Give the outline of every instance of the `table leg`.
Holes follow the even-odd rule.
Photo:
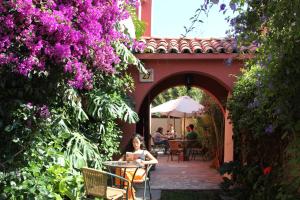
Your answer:
[[[184,161],[189,161],[189,155],[188,148],[184,148],[183,150],[184,156]]]
[[[113,186],[115,181],[117,181],[113,179],[115,178],[111,178],[111,185]],[[107,168],[110,174],[111,173],[112,173],[111,167],[107,167]]]

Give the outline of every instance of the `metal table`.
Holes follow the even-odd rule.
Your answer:
[[[132,180],[128,180],[130,181],[131,190],[133,191],[133,183],[136,173],[139,168],[144,168],[144,165],[141,164],[134,161],[106,161],[102,164],[108,168],[111,173],[111,169],[115,169],[119,168],[121,174],[119,174],[125,178],[126,174],[126,169],[132,168],[130,169],[135,169],[134,173],[132,177]],[[122,169],[124,169],[123,171],[123,175],[122,173]],[[124,187],[124,183],[123,181],[123,185]],[[134,200],[134,196],[133,194],[133,198]],[[121,186],[121,181],[120,184]]]

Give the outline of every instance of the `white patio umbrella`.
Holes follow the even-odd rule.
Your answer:
[[[172,100],[171,100],[155,107],[150,110],[151,113],[159,113],[163,115],[171,116],[176,117],[183,117],[184,119],[184,128],[185,126],[185,118],[188,117],[196,116],[201,114],[204,108],[204,106],[200,104],[188,96],[183,96],[176,99]]]

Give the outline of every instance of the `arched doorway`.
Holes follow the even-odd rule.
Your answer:
[[[146,143],[149,145],[150,123],[150,104],[157,95],[166,89],[181,85],[184,85],[188,87],[197,87],[202,89],[211,95],[216,101],[220,107],[223,112],[225,118],[225,113],[227,98],[229,91],[219,80],[216,80],[206,74],[201,73],[197,72],[187,71],[180,73],[171,75],[162,80],[156,84],[149,90],[147,94],[143,100],[140,108],[138,112],[140,119],[136,126],[136,131],[141,134],[144,135]]]
[[[131,136],[137,132],[145,135],[145,139],[149,141],[149,117],[150,119],[149,107],[150,103],[156,95],[165,89],[173,87],[177,85],[186,85],[187,79],[191,81],[189,84],[200,88],[211,94],[217,101],[223,112],[225,123],[224,154],[224,161],[228,162],[233,160],[233,151],[232,126],[229,120],[227,119],[228,113],[226,106],[227,99],[231,94],[236,75],[240,73],[240,69],[243,68],[244,60],[252,58],[257,46],[253,44],[249,46],[238,47],[235,40],[231,38],[225,38],[219,39],[215,38],[207,39],[203,39],[195,38],[191,39],[185,38],[159,38],[151,37],[151,30],[152,0],[147,1],[142,1],[138,10],[138,14],[139,18],[146,22],[146,28],[143,39],[146,46],[145,51],[135,54],[144,64],[146,68],[154,72],[154,78],[150,81],[145,82],[141,81],[139,72],[131,68],[126,71],[132,75],[136,86],[135,91],[131,95],[135,105],[135,111],[139,114],[140,120],[137,125],[131,124],[120,124],[124,133],[121,144],[122,148],[128,143]]]
[[[122,143],[124,147],[128,142],[133,133],[137,132],[144,135],[147,142],[149,139],[149,117],[150,119],[149,107],[150,103],[157,94],[166,89],[179,85],[184,85],[189,84],[200,88],[210,93],[212,97],[214,97],[222,109],[225,121],[224,161],[231,161],[233,158],[232,126],[227,118],[226,104],[228,96],[230,96],[235,79],[234,75],[238,74],[243,66],[243,60],[237,59],[237,54],[227,54],[223,53],[215,54],[191,54],[179,53],[175,54],[167,53],[160,54],[156,53],[141,53],[136,56],[141,59],[147,69],[151,69],[154,75],[153,80],[148,82],[144,82],[140,80],[141,74],[132,68],[131,67],[128,71],[134,79],[136,86],[132,98],[135,103],[135,111],[139,114],[140,120],[137,125],[126,125],[121,128],[124,132]],[[230,66],[226,65],[226,60],[231,58],[231,62]]]

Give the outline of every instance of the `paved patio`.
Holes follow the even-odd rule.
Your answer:
[[[174,161],[167,161],[167,155],[159,155],[158,158],[159,163],[157,165],[155,170],[151,172],[151,187],[154,200],[160,199],[161,190],[208,190],[219,189],[219,185],[222,181],[222,178],[216,170],[209,167],[212,161],[202,161],[200,157],[195,160],[189,161],[182,161],[178,162],[176,157]],[[137,197],[141,197],[142,192],[138,190]]]
[[[183,189],[200,190],[215,189],[219,189],[219,184],[222,180],[222,178],[218,172],[214,169],[210,168],[211,161],[201,161],[199,157],[194,161],[182,161],[178,162],[177,160],[167,161],[167,155],[159,155],[158,160],[159,162],[156,167],[155,171],[151,171],[151,188],[156,189]]]

